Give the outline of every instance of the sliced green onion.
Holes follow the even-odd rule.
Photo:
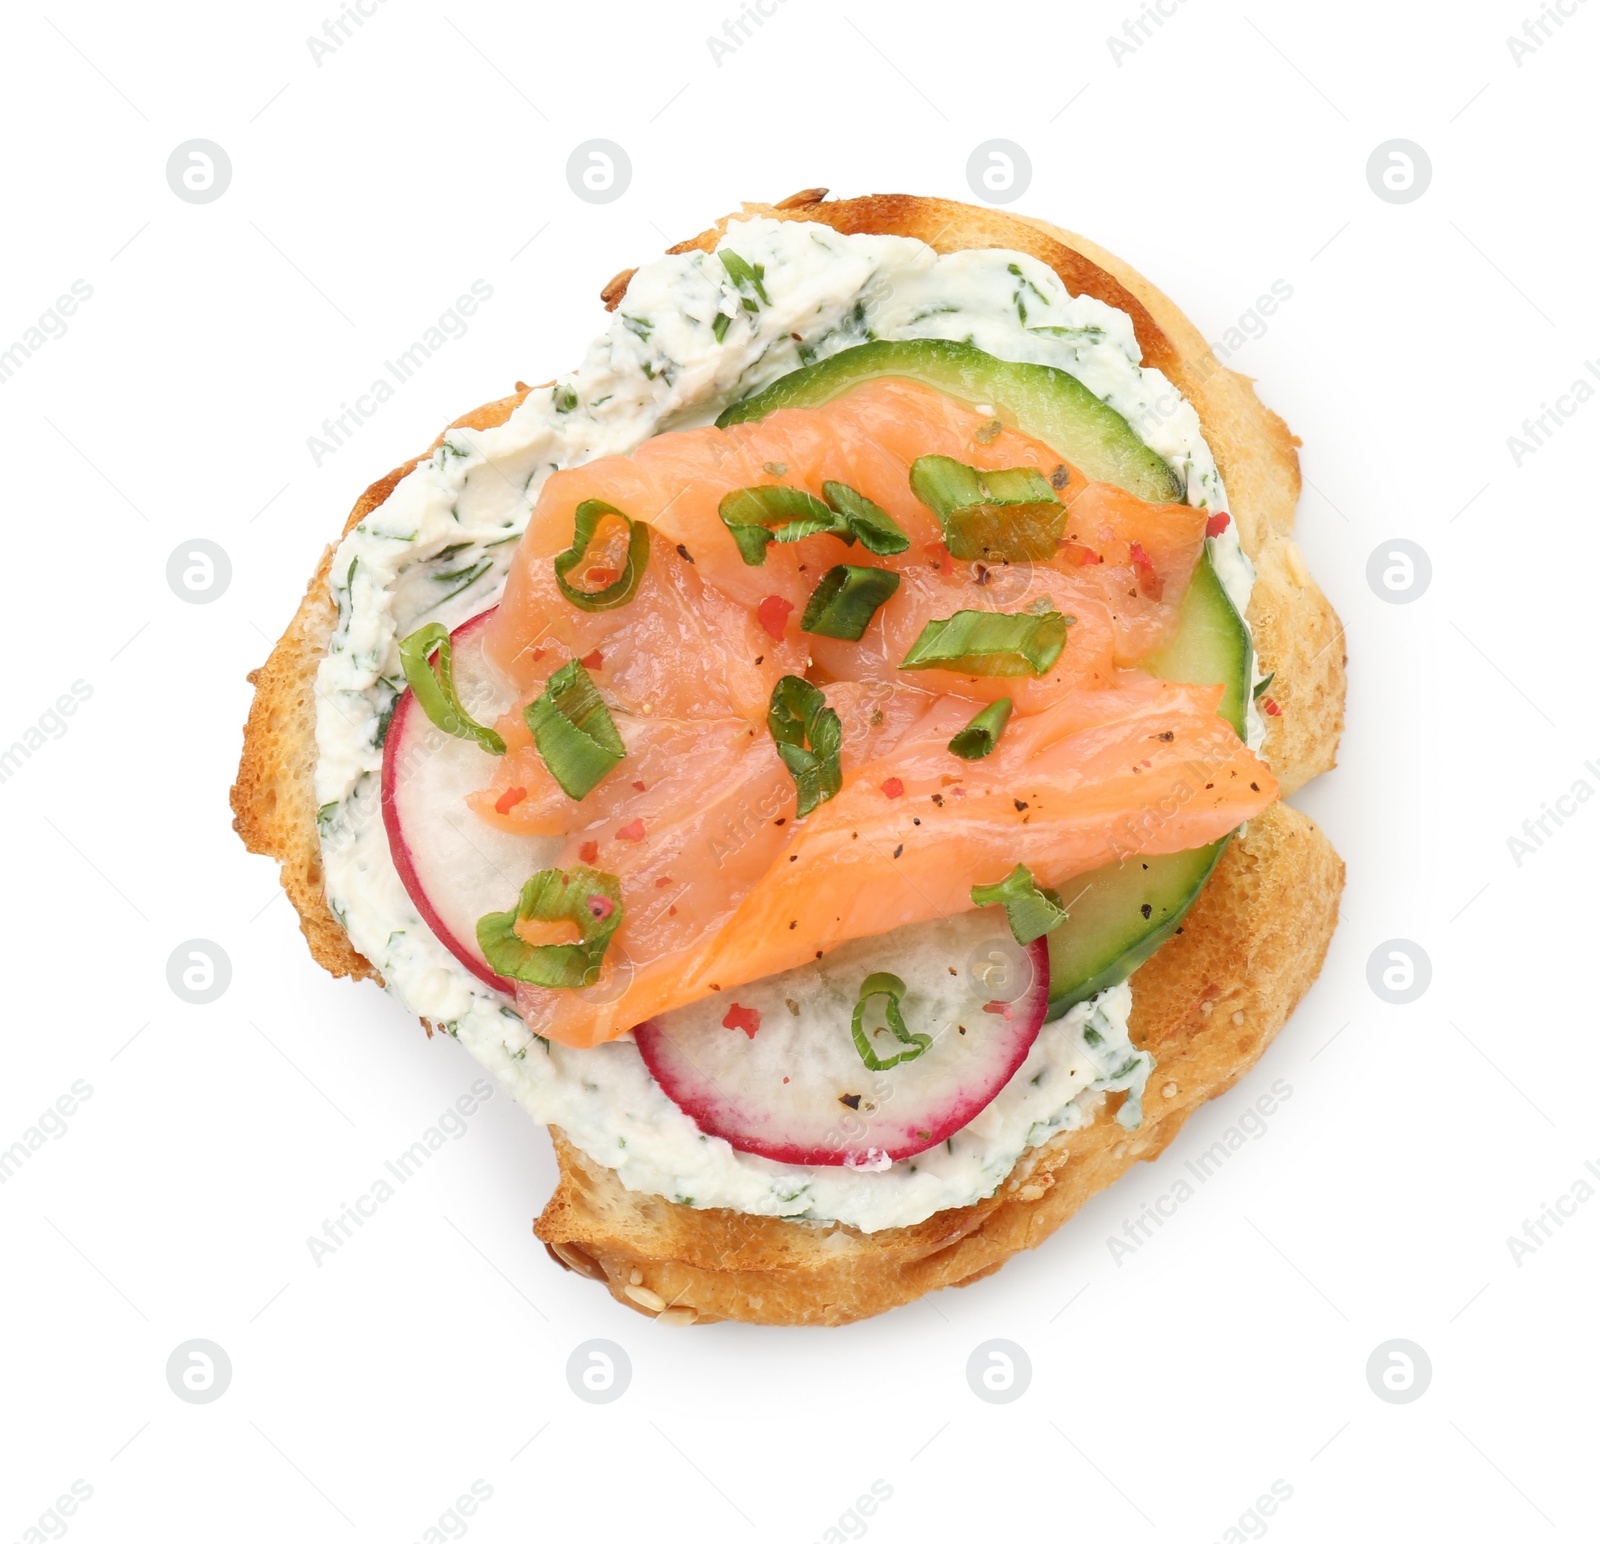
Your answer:
[[[906,551],[910,545],[910,538],[900,525],[882,508],[846,484],[835,481],[825,481],[822,486],[823,497],[831,509],[843,517],[851,534],[860,540],[865,549],[875,555],[892,555]]]
[[[589,673],[579,661],[571,660],[548,678],[544,692],[524,708],[524,715],[539,754],[564,792],[576,801],[586,796],[625,758],[626,748]]]
[[[911,670],[936,668],[989,677],[1041,676],[1048,672],[1064,649],[1067,628],[1075,619],[1052,609],[1041,612],[1005,613],[963,610],[946,619],[929,621],[899,668]]]
[[[435,726],[448,734],[474,741],[489,754],[502,755],[507,751],[504,741],[497,732],[476,722],[462,707],[453,679],[452,650],[448,631],[439,623],[430,623],[412,633],[398,645],[406,680],[418,703]],[[438,654],[437,674],[428,661],[436,649]]]
[[[753,292],[763,304],[771,304],[763,286],[764,265],[752,265],[737,253],[731,250],[722,250],[717,255],[737,290]],[[754,311],[756,307],[753,301],[744,300],[745,308]]]
[[[1275,677],[1275,672],[1269,674],[1260,681],[1256,683],[1252,690],[1253,700],[1258,700],[1268,688]]]
[[[1003,905],[1014,939],[1021,945],[1027,945],[1065,922],[1068,914],[1057,891],[1039,886],[1026,866],[1019,863],[1004,880],[994,885],[971,887],[970,898],[975,906]]]
[[[781,676],[771,695],[767,723],[779,755],[795,782],[797,794],[797,818],[803,818],[840,791],[842,779],[840,760],[843,730],[837,713],[827,705],[822,690],[799,676]]]
[[[868,976],[863,982],[852,1015],[852,1037],[857,1051],[868,1070],[883,1071],[918,1057],[932,1045],[932,1036],[909,1031],[900,1008],[900,1001],[907,989],[903,979],[890,973],[880,972]],[[907,1048],[888,1058],[880,1058],[871,1045],[863,1024],[864,1012],[870,1000],[878,996],[885,997],[885,1022],[898,1043]]]
[[[725,495],[719,505],[719,514],[738,545],[743,561],[749,566],[764,566],[767,546],[771,541],[794,542],[816,534],[834,534],[849,544],[855,540],[844,518],[805,490],[772,483],[736,490]]]
[[[642,579],[648,563],[650,528],[644,521],[636,521],[609,504],[598,500],[585,500],[576,507],[573,546],[553,559],[557,586],[564,597],[580,609],[591,612],[613,609],[631,600]],[[584,560],[599,525],[604,518],[622,519],[628,530],[627,558],[622,573],[613,583],[594,591],[577,590],[567,582],[567,573]]]
[[[712,320],[712,329],[716,340],[719,344],[723,342],[727,331],[732,319],[728,314],[719,312]]]
[[[937,515],[943,529],[945,546],[954,558],[999,561],[1043,561],[1055,557],[1064,526],[1066,510],[1046,477],[1033,467],[981,471],[947,456],[921,456],[911,465],[910,482],[913,493]]]
[[[949,742],[949,750],[961,759],[975,760],[988,756],[995,749],[1013,708],[1012,698],[1002,697],[985,707],[960,731]]]
[[[898,589],[901,576],[889,570],[840,564],[827,571],[810,597],[801,618],[801,631],[851,641],[859,641],[876,612]]]
[[[596,984],[606,949],[624,916],[619,878],[582,865],[570,870],[548,869],[535,874],[523,886],[516,906],[508,912],[486,914],[476,923],[477,942],[491,968],[500,976],[545,987],[572,989]],[[578,928],[580,937],[576,943],[537,945],[528,943],[515,932],[517,922],[570,922]]]

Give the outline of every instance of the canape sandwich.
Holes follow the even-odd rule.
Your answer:
[[[832,201],[816,191],[753,206],[605,287],[606,325],[577,371],[480,407],[363,494],[256,683],[233,809],[248,848],[275,857],[315,958],[334,974],[377,980],[415,1016],[455,1037],[553,1135],[561,1181],[534,1229],[554,1259],[662,1322],[843,1323],[985,1275],[1050,1232],[1251,1067],[1316,976],[1336,920],[1343,866],[1320,831],[1280,798],[1332,765],[1343,713],[1343,636],[1290,535],[1300,480],[1294,438],[1161,292],[1089,242],[1031,220],[939,200],[894,196]]]

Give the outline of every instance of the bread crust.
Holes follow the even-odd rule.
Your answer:
[[[798,1222],[681,1205],[626,1188],[552,1129],[561,1179],[534,1230],[557,1262],[603,1282],[618,1302],[673,1324],[731,1319],[766,1324],[840,1324],[880,1313],[939,1287],[972,1283],[1043,1239],[1135,1161],[1155,1159],[1198,1106],[1224,1092],[1257,1060],[1319,972],[1336,920],[1344,866],[1314,823],[1280,801],[1256,818],[1230,844],[1184,925],[1133,977],[1132,1039],[1157,1057],[1140,1128],[1130,1134],[1112,1119],[1121,1098],[1109,1096],[1094,1123],[1029,1152],[993,1197],[910,1226],[866,1234],[844,1225]],[[1195,407],[1224,479],[1243,543],[1257,570],[1248,619],[1282,716],[1269,719],[1266,752],[1286,794],[1333,765],[1343,718],[1345,656],[1339,620],[1308,574],[1291,532],[1300,482],[1295,436],[1256,397],[1249,379],[1221,366],[1199,333],[1168,298],[1131,268],[1084,239],[1039,221],[943,200],[893,194],[826,202],[824,189],[809,189],[775,205],[751,204],[671,251],[711,250],[729,219],[755,214],[823,222],[840,232],[906,235],[942,251],[1002,247],[1025,251],[1055,269],[1071,293],[1089,293],[1130,314],[1147,363],[1163,370]],[[380,980],[327,908],[315,817],[315,676],[337,620],[328,585],[329,546],[290,626],[258,672],[232,804],[235,828],[250,851],[273,856],[314,958],[334,975]],[[382,503],[427,452],[371,485],[356,503],[345,531]],[[474,410],[451,427],[501,424],[531,389],[519,383],[515,393]],[[632,274],[624,271],[601,291],[608,310],[619,304]]]

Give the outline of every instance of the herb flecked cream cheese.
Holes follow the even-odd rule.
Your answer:
[[[753,219],[730,224],[721,245],[763,268],[766,303],[751,312],[715,254],[665,256],[637,271],[618,310],[578,371],[530,394],[501,427],[456,430],[342,541],[330,573],[339,621],[317,678],[318,820],[330,907],[406,1009],[451,1032],[539,1121],[558,1126],[590,1159],[616,1170],[623,1185],[695,1206],[850,1224],[866,1231],[908,1225],[992,1194],[1029,1147],[1092,1122],[1109,1088],[1130,1091],[1119,1117],[1132,1124],[1151,1059],[1128,1042],[1129,986],[1117,985],[1047,1025],[1002,1094],[944,1145],[876,1171],[788,1165],[738,1151],[701,1131],[654,1083],[630,1036],[592,1049],[573,1050],[534,1036],[505,998],[477,980],[432,936],[406,893],[391,858],[379,801],[383,733],[403,684],[397,641],[427,621],[454,628],[497,603],[530,510],[551,471],[634,450],[652,434],[711,423],[722,408],[805,364],[874,338],[964,340],[1004,360],[1050,365],[1069,372],[1120,413],[1183,480],[1191,506],[1226,510],[1224,488],[1194,411],[1157,371],[1143,367],[1130,318],[1090,296],[1070,297],[1054,271],[1028,256],[996,249],[939,255],[915,239],[836,233],[821,224]],[[1211,545],[1214,564],[1241,616],[1254,578],[1233,522]],[[1252,711],[1250,743],[1259,746],[1262,730]]]

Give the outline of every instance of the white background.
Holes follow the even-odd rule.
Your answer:
[[[818,1541],[839,1526],[883,1541],[1032,1536],[1106,1538],[1590,1537],[1598,1197],[1519,1264],[1505,1242],[1596,1161],[1592,883],[1600,810],[1588,803],[1518,865],[1506,841],[1600,757],[1593,693],[1594,404],[1517,467],[1506,442],[1596,354],[1593,80],[1600,7],[1586,5],[1519,65],[1506,43],[1527,14],[1518,4],[1305,7],[1189,0],[1118,63],[1108,48],[1135,1],[967,7],[790,0],[720,64],[706,44],[731,11],[715,4],[432,7],[389,0],[320,65],[305,43],[329,13],[315,5],[52,5],[8,23],[3,348],[78,279],[94,296],[2,386],[8,615],[1,744],[22,736],[78,680],[93,696],[0,787],[7,1001],[0,1148],[82,1079],[93,1092],[0,1188],[0,1541],[66,1530],[80,1540],[421,1540],[476,1479],[492,1490],[466,1536]],[[1320,982],[1254,1074],[1191,1121],[1178,1143],[995,1278],[845,1330],[659,1329],[550,1263],[528,1229],[554,1181],[548,1138],[501,1094],[334,1257],[315,1265],[305,1243],[479,1076],[375,989],[333,982],[311,963],[268,862],[242,853],[225,802],[256,666],[358,492],[468,407],[571,366],[600,324],[599,285],[738,204],[811,186],[969,197],[967,156],[994,136],[1027,148],[1033,181],[1015,207],[1082,231],[1134,262],[1217,340],[1279,279],[1294,295],[1233,358],[1305,440],[1300,541],[1350,631],[1350,714],[1340,769],[1300,796],[1350,863],[1342,923]],[[315,466],[306,440],[477,279],[494,299],[336,454]],[[1293,1095],[1156,1236],[1118,1264],[1106,1243],[1279,1078]],[[597,1408],[568,1391],[566,1358],[592,1336],[620,1343],[634,1368],[626,1395]],[[599,136],[627,148],[632,185],[605,207],[575,198],[563,171],[573,146]],[[967,1355],[991,1337],[1023,1345],[1034,1370],[1024,1398],[994,1407],[967,1388]],[[233,961],[230,990],[202,1008],[168,990],[167,957],[187,939],[213,939]],[[1393,1406],[1368,1389],[1368,1354],[1396,1336],[1426,1348],[1434,1377],[1421,1400]],[[163,170],[174,146],[199,136],[226,148],[234,177],[215,203],[181,202]],[[233,1381],[216,1403],[185,1404],[167,1387],[167,1356],[197,1336],[226,1348]],[[168,554],[198,536],[226,549],[234,577],[213,604],[185,604],[166,584]],[[1368,155],[1395,136],[1424,146],[1434,173],[1423,198],[1395,206],[1368,187]],[[1399,536],[1431,555],[1432,586],[1410,605],[1387,604],[1367,585],[1368,556]],[[1432,957],[1430,990],[1395,1007],[1368,988],[1368,955],[1398,936]],[[893,1493],[869,1519],[847,1514],[874,1479]],[[46,1515],[75,1479],[93,1494],[68,1518]],[[1293,1494],[1272,1516],[1247,1515],[1276,1479]]]

